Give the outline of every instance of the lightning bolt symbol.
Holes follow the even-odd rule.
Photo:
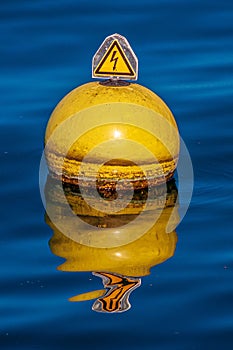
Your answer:
[[[118,57],[115,57],[117,52],[118,51],[114,50],[111,58],[110,62],[114,62],[113,70],[117,69],[116,68],[116,66],[118,59]]]

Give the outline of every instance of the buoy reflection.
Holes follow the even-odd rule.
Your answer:
[[[166,201],[160,215],[151,228],[141,237],[125,245],[107,248],[101,248],[89,245],[82,244],[67,237],[65,232],[60,232],[46,214],[46,221],[53,231],[53,235],[50,241],[50,249],[56,255],[66,259],[57,269],[62,271],[71,272],[91,272],[97,277],[101,277],[104,288],[70,297],[70,302],[78,302],[88,300],[95,300],[92,307],[93,311],[111,313],[128,311],[131,306],[129,301],[129,297],[132,292],[141,285],[141,278],[149,274],[151,268],[165,261],[174,255],[177,240],[177,236],[174,229],[178,225],[179,221],[177,198],[178,196],[175,180],[167,182],[166,189]],[[138,213],[144,208],[145,202],[145,190],[142,191],[141,199],[139,192],[132,199],[129,206],[119,214],[112,215],[106,214],[98,216],[93,215],[96,211],[89,212],[89,207],[84,205],[81,195],[77,187],[73,185],[65,184],[64,190],[67,195],[66,197],[69,204],[72,208],[73,213],[87,222],[90,226],[97,227],[111,227],[115,228],[116,234],[121,234],[129,222],[135,219]],[[56,190],[56,181],[49,176],[47,180],[46,191],[46,204],[56,212],[57,218],[66,216],[69,215],[66,211],[64,203],[61,203],[59,194]],[[153,189],[154,200],[148,207],[148,211],[141,221],[139,221],[139,226],[143,228],[146,219],[150,219],[154,212],[151,208],[161,210],[160,205],[160,197],[165,194],[161,192],[161,188],[159,187]],[[66,221],[68,231],[70,223],[69,216]],[[168,223],[173,229],[168,234]]]

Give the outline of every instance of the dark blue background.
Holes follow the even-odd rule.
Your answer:
[[[1,106],[0,133],[1,181],[1,284],[0,343],[2,349],[77,349],[109,347],[113,349],[223,349],[233,349],[233,247],[232,224],[232,144],[233,42],[233,3],[229,1],[183,1],[179,0],[111,1],[84,1],[66,0],[16,1],[10,0],[0,3],[1,64],[0,94]],[[44,222],[44,209],[40,199],[38,184],[38,171],[45,129],[50,113],[61,98],[73,88],[91,80],[91,58],[105,37],[117,31],[128,39],[139,59],[139,83],[151,89],[163,98],[172,110],[178,123],[181,134],[191,154],[195,176],[195,187],[191,205],[185,218],[177,229],[179,240],[174,258],[154,268],[150,276],[143,278],[143,285],[131,295],[132,310],[124,314],[110,315],[97,314],[91,311],[91,302],[73,304],[66,301],[69,296],[89,290],[101,288],[100,281],[87,273],[70,274],[56,271],[56,266],[62,261],[50,252],[48,242],[52,232]]]

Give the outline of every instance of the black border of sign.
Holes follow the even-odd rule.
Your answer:
[[[111,44],[105,55],[100,63],[94,72],[94,74],[113,76],[126,76],[135,77],[136,75],[129,63],[126,56],[117,40],[115,39]],[[99,71],[112,51],[115,45],[119,51],[124,61],[128,68],[131,73],[125,73],[115,72],[117,73],[109,72],[99,72]]]

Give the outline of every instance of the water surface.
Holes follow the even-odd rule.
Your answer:
[[[1,296],[0,341],[2,349],[78,349],[91,348],[100,349],[104,347],[142,349],[233,349],[233,296],[232,175],[232,93],[233,49],[232,44],[233,24],[233,4],[229,1],[143,1],[113,2],[99,1],[16,1],[12,0],[1,4],[0,23],[2,36],[1,55],[1,116],[0,120],[1,192]],[[193,163],[195,180],[193,198],[187,214],[177,229],[178,240],[174,257],[151,269],[151,275],[143,277],[141,286],[132,293],[130,300],[132,307],[128,312],[111,315],[96,313],[91,310],[92,301],[69,303],[68,298],[76,294],[102,288],[102,282],[89,272],[69,273],[56,270],[63,260],[51,252],[48,244],[53,232],[44,221],[44,210],[40,197],[38,185],[38,171],[45,129],[50,113],[61,98],[73,88],[91,80],[91,58],[105,37],[116,32],[127,37],[139,59],[139,83],[151,89],[164,99],[174,113],[182,136],[189,150]]]

